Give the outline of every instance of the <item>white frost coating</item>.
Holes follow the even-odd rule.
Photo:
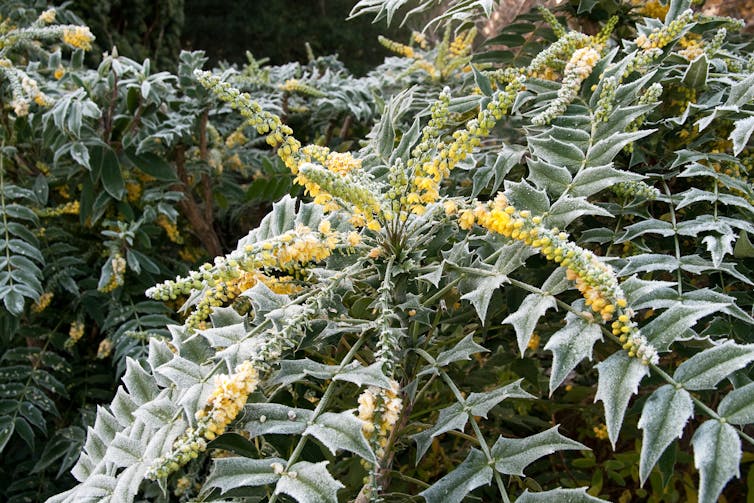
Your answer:
[[[683,434],[683,430],[689,418],[693,416],[693,403],[690,395],[685,389],[677,389],[670,385],[664,385],[656,390],[645,403],[642,411],[642,415],[638,423],[638,428],[643,430],[643,436],[640,463],[640,477],[642,486],[647,479],[652,469],[670,443],[676,438],[680,438]]]
[[[566,318],[566,325],[551,336],[543,349],[553,352],[553,361],[549,384],[550,396],[563,381],[571,370],[586,357],[591,360],[593,346],[597,340],[603,339],[599,324],[591,323],[569,312]]]
[[[728,424],[722,423],[716,420],[708,420],[699,427],[692,438],[695,466],[700,472],[700,483],[698,497],[699,503],[712,503],[716,502],[724,486],[731,477],[740,477],[739,466],[741,455],[741,441],[735,429]]]
[[[617,352],[596,366],[599,372],[597,392],[595,398],[595,402],[602,400],[604,405],[606,424],[609,438],[614,449],[621,428],[628,403],[632,394],[637,393],[639,384],[644,376],[648,375],[649,368],[636,358],[631,358],[624,352]]]

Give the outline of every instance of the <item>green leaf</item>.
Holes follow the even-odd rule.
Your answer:
[[[586,215],[602,216],[612,218],[613,216],[610,212],[596,205],[591,203],[584,197],[574,197],[566,196],[559,199],[553,204],[548,213],[546,219],[548,225],[564,228],[576,219]]]
[[[275,489],[275,494],[284,493],[292,497],[301,503],[338,503],[337,491],[345,486],[331,476],[326,468],[327,462],[313,463],[302,461],[295,464],[280,477]]]
[[[691,390],[713,389],[719,382],[733,372],[744,367],[754,360],[754,344],[746,345],[738,345],[730,340],[720,345],[705,350],[695,355],[681,364],[676,370],[673,377],[685,388]]]
[[[730,92],[727,100],[725,104],[726,109],[729,107],[734,108],[742,107],[754,98],[754,73],[751,73],[742,80],[734,84],[730,88]]]
[[[584,153],[578,148],[572,144],[555,139],[550,135],[545,136],[529,137],[527,140],[532,154],[548,163],[568,168],[572,173],[580,168],[585,157]],[[594,164],[607,164],[605,163],[591,163]]]
[[[489,78],[478,70],[475,65],[471,65],[472,71],[473,71],[474,79],[476,84],[484,95],[489,97],[492,96],[493,92]]]
[[[465,278],[459,283],[459,291],[463,293],[461,299],[468,300],[472,303],[478,315],[481,322],[484,323],[490,300],[493,294],[501,284],[508,282],[507,276],[480,270],[480,275],[475,275],[467,274]]]
[[[569,489],[559,488],[552,490],[540,492],[531,492],[527,489],[516,499],[515,503],[603,503],[606,501],[589,495],[585,486],[577,489]]]
[[[590,196],[604,189],[621,182],[636,180],[640,180],[642,177],[636,174],[616,169],[612,167],[612,163],[604,166],[587,167],[579,171],[574,178],[571,184],[571,194],[574,196]]]
[[[489,350],[473,341],[473,334],[469,334],[460,341],[451,349],[441,352],[436,359],[436,367],[443,367],[458,360],[471,360],[470,355],[482,352],[488,352]]]
[[[176,181],[177,177],[174,169],[170,163],[161,157],[153,153],[149,152],[142,153],[138,155],[128,149],[125,153],[126,157],[131,164],[138,169],[160,181]]]
[[[694,464],[700,474],[700,481],[698,497],[700,503],[712,503],[716,502],[723,488],[731,478],[740,476],[739,467],[742,453],[741,448],[741,441],[735,429],[728,424],[722,423],[716,420],[708,420],[698,428],[691,440],[694,452]]]
[[[656,234],[667,237],[676,233],[671,223],[656,219],[651,218],[636,223],[626,227],[623,235],[614,242],[617,244],[628,241],[632,241],[639,236],[649,233]]]
[[[736,239],[736,235],[732,233],[722,234],[723,235],[715,234],[706,235],[701,241],[706,244],[707,248],[711,255],[714,267],[720,267],[726,254],[733,254],[733,249],[732,242]]]
[[[13,419],[9,416],[0,416],[0,452],[2,452],[10,439],[15,429],[15,424]]]
[[[515,207],[528,210],[535,214],[542,214],[548,211],[550,204],[549,200],[544,190],[538,190],[525,181],[516,182],[505,180],[505,194],[507,198]]]
[[[733,140],[733,153],[737,156],[745,149],[754,128],[754,116],[750,116],[745,118],[734,121],[734,129],[730,134],[728,139]]]
[[[376,458],[362,432],[363,421],[349,411],[338,413],[325,412],[315,419],[305,430],[304,434],[312,436],[321,442],[335,455],[337,450],[345,450],[356,454],[370,462],[376,462]]]
[[[276,463],[285,467],[286,461],[280,458],[252,459],[244,457],[216,458],[211,472],[203,485],[207,488],[219,488],[222,494],[239,487],[251,487],[272,484],[278,481],[282,477],[275,473],[272,465]]]
[[[722,400],[719,405],[717,411],[720,416],[724,418],[728,423],[738,425],[746,425],[754,422],[754,384],[753,382],[729,392]]]
[[[91,162],[92,166],[92,172],[100,176],[105,190],[109,194],[114,198],[118,200],[122,199],[125,192],[125,184],[121,173],[120,164],[115,153],[110,147],[104,146],[99,146],[92,149],[92,158]]]
[[[644,365],[636,358],[631,358],[623,350],[615,353],[596,366],[599,372],[598,385],[595,401],[603,401],[605,413],[605,420],[610,440],[614,449],[623,421],[624,417],[631,395],[637,393],[639,384],[644,377],[649,373],[648,367]]]
[[[752,244],[746,232],[742,231],[739,236],[738,240],[736,242],[733,253],[734,257],[739,258],[749,258],[754,257],[754,244]]]
[[[641,417],[638,423],[638,428],[643,430],[643,436],[639,472],[642,485],[645,483],[651,471],[667,447],[674,439],[682,436],[684,427],[688,420],[693,414],[693,403],[690,395],[685,389],[678,389],[670,385],[664,385],[653,392],[644,405]]]
[[[476,488],[491,483],[493,471],[483,453],[473,447],[466,459],[453,470],[440,479],[427,489],[418,494],[429,503],[459,503],[465,498],[467,494]]]
[[[542,457],[561,450],[589,450],[589,448],[580,443],[561,435],[558,431],[559,425],[548,430],[525,438],[515,439],[500,437],[492,448],[491,453],[495,460],[495,469],[503,474],[524,476],[523,470],[533,462]]]
[[[727,305],[718,303],[691,303],[687,304],[677,304],[667,310],[641,329],[642,333],[653,346],[660,352],[668,351],[670,346],[676,339],[683,338],[689,330],[702,318],[720,310]]]
[[[669,4],[669,8],[665,18],[665,26],[669,25],[672,21],[679,17],[685,10],[689,9],[691,4],[691,0],[670,0]]]
[[[4,295],[3,300],[4,305],[10,314],[17,317],[23,314],[24,305],[24,301],[23,297],[14,286],[11,286],[9,291]]]
[[[301,434],[305,431],[313,413],[311,410],[291,407],[285,405],[272,403],[251,403],[245,409],[245,413],[244,418],[246,422],[244,427],[251,437],[255,437],[268,434],[276,434],[297,435]]]
[[[579,362],[588,357],[591,361],[592,349],[596,341],[603,339],[599,324],[589,322],[569,312],[566,317],[566,325],[550,337],[544,349],[553,352],[553,360],[549,382],[550,396],[576,366]]]
[[[705,54],[701,54],[690,63],[686,70],[682,79],[682,82],[686,87],[694,89],[703,89],[706,85],[709,65],[707,57]]]
[[[648,129],[634,132],[617,133],[599,141],[592,146],[587,153],[587,158],[584,165],[591,166],[602,166],[611,163],[615,157],[626,145],[651,134],[657,129]]]
[[[501,323],[512,325],[515,331],[520,354],[523,358],[529,342],[539,320],[549,309],[556,307],[556,299],[551,295],[543,295],[536,293],[532,293],[525,298],[517,310],[506,317]]]
[[[374,386],[385,389],[390,389],[392,385],[390,380],[386,377],[382,369],[382,363],[377,362],[365,367],[358,363],[347,366],[343,371],[333,376],[333,380],[339,380],[353,383],[360,387],[367,386]]]

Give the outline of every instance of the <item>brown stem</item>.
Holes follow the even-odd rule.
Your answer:
[[[204,216],[195,200],[191,191],[189,182],[185,167],[185,153],[183,145],[179,145],[176,150],[175,162],[180,183],[175,184],[172,189],[181,191],[185,196],[179,201],[178,205],[182,213],[188,220],[194,234],[198,237],[209,254],[214,257],[222,254],[222,247],[219,239],[210,221],[205,220]]]
[[[210,226],[214,220],[213,211],[213,203],[212,188],[209,175],[205,173],[201,176],[201,180],[204,202],[204,219]],[[209,111],[207,108],[202,115],[199,126],[200,132],[200,158],[204,161],[206,161],[208,157],[207,136],[207,127]]]
[[[347,115],[344,121],[340,131],[339,137],[342,141],[343,140],[347,137],[352,123],[353,118],[351,115]]]

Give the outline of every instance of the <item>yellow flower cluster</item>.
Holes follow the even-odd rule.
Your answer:
[[[41,25],[47,25],[51,24],[55,22],[56,16],[56,9],[50,8],[41,13],[36,22]]]
[[[66,72],[64,67],[60,64],[55,70],[53,74],[53,77],[57,80],[58,80],[62,79]]]
[[[48,307],[52,300],[55,295],[51,292],[44,292],[39,298],[32,306],[31,310],[35,313],[40,313],[44,311]]]
[[[297,79],[289,79],[279,86],[280,91],[307,95],[315,97],[321,97],[325,96],[325,93],[308,84],[301,82]]]
[[[518,92],[523,86],[523,78],[512,80],[503,91],[496,92],[486,107],[479,112],[477,118],[471,120],[466,124],[466,128],[452,133],[453,141],[448,144],[440,144],[436,155],[423,162],[416,164],[411,182],[411,188],[406,200],[413,213],[422,214],[425,210],[425,205],[437,201],[439,194],[440,183],[446,178],[459,162],[463,161],[476,147],[480,145],[483,138],[489,135],[496,122],[504,116],[512,105]],[[441,107],[437,110],[442,115],[432,118],[439,122],[444,123],[446,109]],[[436,126],[430,121],[428,137],[436,135]],[[424,147],[421,143],[421,148],[415,156],[421,157]]]
[[[677,53],[690,61],[695,59],[705,52],[703,43],[700,35],[690,33],[679,39],[679,45],[683,48]]]
[[[411,36],[414,43],[418,45],[421,49],[426,50],[428,47],[428,42],[426,36],[422,33],[415,31],[413,31]]]
[[[248,360],[236,367],[235,372],[231,375],[220,375],[215,378],[215,389],[208,399],[204,409],[197,411],[195,416],[197,420],[197,430],[208,440],[212,440],[218,435],[223,433],[229,424],[233,421],[245,404],[248,397],[256,388],[259,382],[258,372]]]
[[[370,386],[361,393],[358,399],[358,416],[362,423],[362,430],[365,436],[373,446],[378,459],[384,456],[389,436],[400,417],[403,406],[402,400],[399,396],[399,385],[395,380],[391,380],[391,389],[383,389]]]
[[[298,171],[298,153],[301,146],[300,142],[292,136],[293,132],[289,126],[282,124],[280,118],[263,110],[259,104],[251,99],[248,93],[242,93],[210,72],[196,70],[195,75],[200,83],[222,100],[228,103],[247,119],[248,124],[256,129],[257,133],[261,135],[265,134],[267,144],[277,149],[277,153],[284,163],[295,175]]]
[[[225,257],[216,257],[214,265],[207,263],[200,267],[199,271],[193,271],[185,278],[178,277],[173,281],[166,281],[147,290],[146,295],[157,300],[168,301],[189,293],[193,290],[206,290],[200,301],[186,320],[186,326],[196,329],[211,312],[213,307],[223,305],[260,281],[264,283],[272,290],[279,293],[294,293],[299,290],[290,276],[280,277],[280,271],[295,276],[299,275],[301,269],[309,263],[320,262],[328,258],[340,243],[345,243],[352,248],[353,236],[345,236],[331,230],[329,222],[322,223],[316,232],[304,225],[275,237],[250,245]],[[273,274],[265,274],[265,271],[273,271]]]
[[[69,337],[66,341],[64,345],[65,347],[70,349],[72,347],[83,337],[85,329],[84,323],[80,321],[75,321],[71,323],[69,330]]]
[[[477,32],[476,28],[472,28],[457,35],[450,44],[449,49],[450,54],[455,57],[464,57],[469,55],[471,51],[473,42],[476,36]]]
[[[416,57],[415,53],[413,48],[409,46],[389,39],[385,37],[380,35],[378,38],[379,43],[389,50],[403,57],[412,58]]]
[[[98,290],[105,293],[110,292],[123,285],[124,281],[124,277],[126,270],[126,261],[120,253],[116,252],[111,258],[110,262],[112,271],[109,279],[107,283]]]
[[[656,363],[658,359],[656,351],[638,332],[635,324],[630,319],[631,311],[627,309],[627,302],[615,274],[610,266],[602,262],[590,252],[569,241],[567,234],[556,228],[549,229],[543,226],[541,217],[532,215],[526,210],[519,211],[509,203],[501,192],[494,200],[487,203],[478,203],[474,208],[467,208],[459,212],[457,216],[460,228],[469,231],[476,223],[488,230],[525,244],[533,248],[548,260],[553,261],[566,268],[566,277],[575,282],[577,288],[585,299],[587,305],[605,321],[611,321],[617,314],[618,320],[613,325],[613,332],[619,336],[630,356],[640,358],[645,363]]]
[[[128,201],[134,203],[138,201],[142,195],[143,189],[141,185],[138,181],[132,180],[127,180],[125,183],[126,196]]]
[[[95,38],[87,26],[70,26],[63,29],[62,39],[65,43],[75,48],[86,50],[90,50],[92,47],[92,42]]]
[[[243,130],[239,128],[233,132],[226,138],[225,143],[226,148],[234,148],[243,145],[248,142],[248,138],[244,135]]]
[[[197,458],[200,453],[206,450],[208,440],[212,440],[225,431],[227,427],[236,417],[242,409],[251,393],[257,388],[259,381],[258,373],[251,362],[247,360],[236,367],[235,372],[230,375],[221,375],[216,377],[214,390],[208,399],[204,408],[196,412],[195,416],[197,423],[195,428],[188,428],[184,434],[175,441],[170,452],[154,461],[147,472],[146,477],[153,480],[165,478],[193,459]]]
[[[600,440],[605,440],[609,438],[609,436],[606,425],[603,423],[593,427],[593,431],[595,435],[596,438]]]
[[[651,0],[647,1],[641,0],[631,0],[631,4],[635,7],[637,7],[637,13],[643,16],[657,19],[664,20],[669,9],[669,2],[664,4],[658,0]]]
[[[543,125],[547,124],[565,111],[567,107],[576,97],[583,81],[590,75],[595,65],[600,58],[599,50],[600,46],[596,48],[591,46],[586,46],[574,51],[565,67],[562,85],[558,91],[556,99],[552,101],[548,108],[532,118],[532,123],[536,125]]]
[[[175,222],[171,221],[165,214],[161,214],[157,217],[156,222],[166,233],[170,241],[177,244],[182,244],[184,241],[177,226]]]
[[[101,340],[98,347],[96,358],[99,359],[104,359],[109,357],[112,352],[113,346],[111,339],[107,338]]]
[[[652,32],[648,36],[644,34],[639,35],[635,41],[636,46],[646,51],[652,49],[660,49],[664,47],[677,37],[689,23],[693,17],[693,12],[689,8],[669,24]]]
[[[63,215],[78,215],[80,210],[80,204],[78,200],[70,202],[51,208],[43,208],[35,211],[41,217],[55,217]]]

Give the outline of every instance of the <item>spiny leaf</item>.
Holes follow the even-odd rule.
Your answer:
[[[376,458],[362,432],[363,422],[349,411],[338,413],[326,412],[315,419],[306,429],[304,434],[313,436],[321,442],[335,455],[337,450],[345,450],[355,453],[370,462],[375,462]]]
[[[527,489],[516,499],[515,503],[603,503],[606,501],[589,495],[585,486],[577,489],[569,489],[559,488],[552,490],[540,492],[531,492]]]
[[[643,430],[643,436],[640,463],[640,474],[641,484],[645,483],[652,469],[668,446],[674,439],[682,436],[684,427],[689,418],[693,415],[693,403],[691,397],[687,391],[670,385],[664,385],[656,390],[645,403],[642,411],[642,415],[638,423],[638,428]]]
[[[722,423],[716,420],[708,420],[699,427],[692,438],[691,442],[694,450],[694,464],[700,474],[700,483],[698,497],[700,503],[712,503],[716,502],[726,483],[732,478],[740,476],[739,467],[742,453],[741,448],[741,441],[735,429],[728,424]]]
[[[648,368],[635,358],[630,358],[625,351],[615,353],[596,366],[599,372],[597,392],[595,396],[595,402],[602,400],[604,407],[606,424],[609,438],[614,448],[623,422],[624,417],[631,395],[638,392],[638,386],[641,381],[649,372]]]
[[[603,337],[599,325],[589,322],[578,316],[569,313],[566,317],[566,325],[551,336],[543,349],[553,352],[553,361],[549,384],[550,396],[578,363],[587,357],[591,359],[593,345]]]
[[[419,494],[424,497],[427,503],[460,503],[469,492],[480,486],[489,484],[492,479],[493,471],[483,453],[477,449],[472,448],[465,460],[449,473]]]
[[[754,384],[753,382],[729,392],[722,400],[719,405],[717,411],[728,423],[738,425],[746,425],[754,422]]]
[[[516,333],[519,350],[522,357],[540,318],[545,314],[547,310],[556,307],[556,302],[554,297],[550,295],[545,296],[537,293],[532,293],[527,296],[516,311],[507,316],[501,323],[512,325]]]
[[[253,459],[244,457],[216,458],[211,472],[204,484],[205,488],[218,488],[222,494],[236,488],[249,487],[272,484],[279,480],[280,475],[276,474],[272,465],[276,463],[285,466],[286,460],[279,458]]]
[[[738,345],[730,340],[718,346],[704,350],[681,364],[676,370],[673,376],[684,388],[691,390],[712,389],[723,379],[736,370],[744,367],[754,359],[754,344],[746,345]]]
[[[515,439],[500,437],[490,451],[495,459],[495,468],[499,473],[523,476],[523,471],[527,466],[541,457],[551,454],[559,450],[589,450],[589,448],[580,443],[561,435],[558,431],[559,425],[548,430],[525,438]]]
[[[279,479],[275,489],[275,494],[284,493],[296,499],[299,503],[338,503],[337,491],[345,486],[331,476],[326,468],[327,462],[312,463],[304,461],[300,461],[289,468],[285,474]]]

